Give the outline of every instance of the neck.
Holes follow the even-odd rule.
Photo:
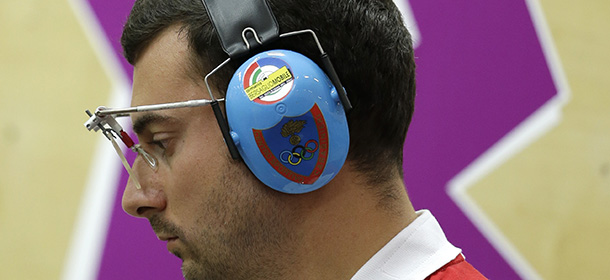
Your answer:
[[[348,279],[352,276],[379,250],[397,234],[415,219],[416,214],[406,193],[403,181],[399,176],[387,183],[387,189],[393,190],[392,195],[382,198],[375,190],[378,186],[371,186],[347,164],[331,183],[321,189],[301,197],[299,205],[304,221],[297,230],[303,233],[303,244],[297,248],[301,272],[291,274],[298,275],[298,279]]]

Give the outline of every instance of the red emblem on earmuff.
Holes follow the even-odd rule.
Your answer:
[[[253,129],[254,137],[257,145],[266,161],[282,176],[291,181],[301,184],[313,184],[321,175],[326,165],[328,156],[328,135],[327,126],[323,116],[317,104],[314,104],[310,111],[302,115],[293,117],[285,117],[273,127],[263,130]]]

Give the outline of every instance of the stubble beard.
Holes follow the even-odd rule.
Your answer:
[[[298,221],[296,217],[291,216],[287,210],[284,202],[280,200],[280,194],[263,185],[244,167],[227,164],[225,171],[234,170],[221,175],[219,186],[213,189],[205,202],[201,204],[201,212],[217,219],[215,224],[207,223],[198,223],[200,228],[188,229],[193,232],[197,232],[195,240],[188,240],[190,247],[190,254],[193,258],[183,262],[182,270],[184,278],[189,280],[210,279],[230,279],[234,280],[245,279],[286,279],[289,270],[296,262],[294,251],[298,238],[298,234],[292,230]]]

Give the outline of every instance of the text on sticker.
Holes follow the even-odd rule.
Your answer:
[[[288,81],[292,79],[292,75],[285,65],[284,66],[271,74],[269,77],[263,80],[259,81],[245,89],[246,94],[251,101],[263,95]]]

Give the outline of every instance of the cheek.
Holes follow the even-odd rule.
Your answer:
[[[208,172],[209,169],[205,160],[197,156],[196,153],[190,152],[192,153],[186,153],[180,158],[174,161],[171,168],[171,180],[168,187],[171,190],[169,196],[175,200],[175,203],[184,204],[183,206],[190,205],[193,200],[199,200],[200,198],[205,196],[205,193],[213,183],[213,175]]]
[[[216,207],[220,194],[227,195],[228,190],[224,181],[228,173],[234,173],[234,169],[239,162],[234,162],[228,155],[228,151],[215,120],[209,120],[204,123],[202,119],[190,123],[194,124],[189,126],[183,138],[179,140],[179,147],[170,162],[167,175],[169,179],[166,190],[168,199],[168,213],[180,224],[195,223],[202,219],[207,223],[214,223],[218,218],[210,217],[216,215],[211,207]]]
[[[209,147],[209,145],[205,145],[203,141],[193,137],[194,141],[186,139],[182,144],[179,153],[175,154],[167,174],[170,179],[166,188],[168,198],[169,210],[175,215],[187,215],[192,216],[193,212],[198,211],[202,204],[206,204],[210,198],[210,194],[219,184],[221,172],[224,172],[217,167],[224,165],[219,161],[219,157],[217,152],[218,148]]]

